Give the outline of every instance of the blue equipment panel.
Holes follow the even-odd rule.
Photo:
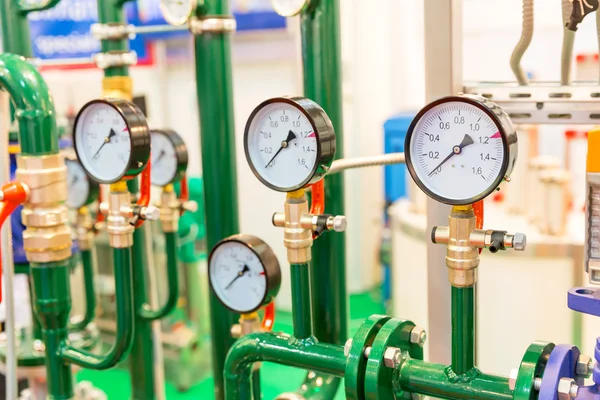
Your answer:
[[[385,137],[384,141],[385,153],[404,152],[404,146],[405,140],[409,126],[416,114],[415,112],[403,112],[387,120],[384,125]],[[385,179],[385,200],[388,205],[400,198],[406,197],[407,193],[406,182],[407,184],[407,171],[405,165],[399,164],[384,167]]]

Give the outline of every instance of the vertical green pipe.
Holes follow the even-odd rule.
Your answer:
[[[122,5],[126,2],[122,0],[98,0],[98,19],[100,23],[107,24],[123,24],[126,22],[125,17],[125,13]],[[129,42],[126,38],[125,40],[105,40],[101,41],[101,46],[102,52],[125,52],[129,50]],[[121,67],[111,67],[104,70],[104,77],[124,76],[128,76],[129,70],[127,66]]]
[[[71,326],[72,329],[79,330],[83,330],[93,320],[95,313],[96,302],[94,288],[93,254],[93,250],[81,250],[81,256],[83,271],[84,284],[86,304],[84,316],[81,321],[79,321]]]
[[[205,198],[207,239],[207,246],[210,250],[219,240],[239,232],[236,160],[230,38],[228,33],[206,33],[195,36],[196,76],[201,135],[202,166]],[[215,399],[224,400],[223,371],[226,355],[234,340],[230,334],[231,326],[237,322],[238,317],[222,305],[211,290],[209,298],[212,339],[213,372],[215,383]],[[215,16],[230,16],[229,0],[206,0],[202,12]]]
[[[474,287],[459,288],[452,286],[451,298],[452,338],[452,369],[457,375],[461,375],[469,371],[474,367],[475,342],[474,318],[475,314]]]
[[[0,14],[2,34],[3,52],[17,54],[27,58],[33,57],[29,26],[26,13],[21,12],[19,5],[19,1],[11,0],[2,0],[2,8]]]
[[[309,273],[310,263],[302,263],[300,264],[291,264],[291,280],[292,308],[293,320],[294,338],[302,340],[312,337],[311,305],[310,290],[310,278]]]
[[[33,308],[42,325],[42,333],[46,350],[46,357],[45,361],[48,387],[48,398],[54,400],[68,400],[73,398],[73,379],[71,367],[61,359],[60,352],[62,346],[67,339],[68,333],[67,325],[71,307],[69,272],[69,259],[60,262],[41,264],[31,263],[30,279],[33,290]]]
[[[42,330],[40,322],[36,313],[32,311],[32,332],[34,340],[42,340]],[[33,308],[34,302],[34,295],[33,291],[32,280],[28,279],[29,292],[30,302],[31,307]]]
[[[339,0],[317,0],[315,5],[302,15],[301,20],[305,96],[320,104],[330,117],[335,128],[337,141],[337,158],[343,157],[342,95],[341,90],[341,59],[339,25]],[[348,335],[346,278],[345,261],[345,234],[323,234],[313,245],[311,279],[313,311],[313,334],[321,341],[336,344],[344,344]],[[336,174],[325,178],[325,196],[326,212],[335,215],[344,215],[344,174]]]
[[[260,400],[262,397],[261,383],[260,376],[260,370],[257,370],[252,372],[252,386],[253,400]]]

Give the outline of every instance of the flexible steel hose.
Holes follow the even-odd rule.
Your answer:
[[[565,27],[570,20],[573,8],[573,4],[572,0],[562,0],[563,33],[563,39],[561,61],[561,85],[571,85],[571,75],[573,51],[575,36],[575,31],[571,31]]]
[[[521,61],[523,56],[530,44],[533,36],[534,26],[534,0],[523,0],[523,20],[521,36],[511,56],[510,63],[511,68],[516,77],[517,80],[520,85],[528,85],[529,81],[521,65]]]
[[[367,167],[405,163],[405,157],[404,153],[392,153],[388,154],[375,156],[346,159],[342,159],[334,161],[327,175],[338,173],[348,169],[361,168]]]

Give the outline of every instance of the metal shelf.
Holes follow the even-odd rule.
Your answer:
[[[516,124],[600,124],[600,86],[596,84],[584,83],[571,86],[563,86],[551,83],[543,83],[521,86],[515,83],[492,83],[483,82],[465,84],[464,93],[481,95],[495,102],[505,110]]]

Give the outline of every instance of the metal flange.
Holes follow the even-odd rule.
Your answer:
[[[364,395],[366,400],[395,400],[394,391],[392,385],[395,368],[385,364],[390,362],[397,363],[397,358],[408,356],[412,358],[422,360],[423,358],[423,349],[421,345],[416,343],[411,343],[411,334],[416,325],[410,321],[406,321],[395,319],[390,319],[379,331],[373,343],[368,357],[365,374]]]
[[[533,400],[538,398],[538,393],[534,387],[535,378],[543,375],[551,353],[556,346],[552,343],[536,341],[529,346],[523,358],[519,368],[512,400]]]
[[[573,378],[578,385],[583,385],[584,377],[577,375],[577,363],[581,354],[579,349],[575,346],[571,345],[557,345],[551,353],[544,371],[539,393],[539,398],[546,400],[558,400],[558,389],[559,383],[562,378]]]
[[[372,315],[362,323],[354,337],[348,353],[345,374],[345,392],[347,400],[365,400],[365,373],[367,362],[365,355],[365,351],[367,347],[372,347],[377,335],[382,328],[392,317],[381,315]]]

